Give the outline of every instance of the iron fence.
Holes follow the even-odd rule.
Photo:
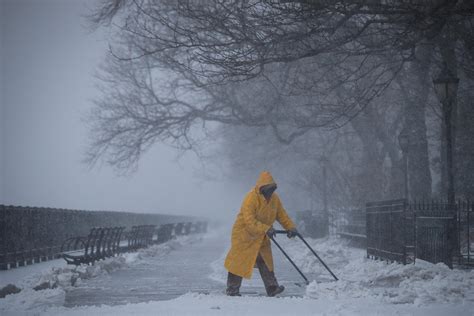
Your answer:
[[[473,203],[468,201],[462,201],[452,204],[442,201],[416,201],[408,203],[404,200],[392,200],[388,201],[366,203],[367,249],[367,256],[374,258],[400,262],[405,264],[420,259],[434,263],[443,262],[451,268],[455,265],[474,265],[472,236],[474,232]]]
[[[407,211],[407,204],[405,200],[389,200],[391,201],[373,202],[367,203],[366,208],[367,251],[367,256],[377,259],[383,259],[400,262],[405,264],[411,261],[411,258],[414,258],[413,251],[414,245],[411,236],[413,229],[413,225],[410,225],[410,216]]]
[[[413,215],[416,258],[435,263],[442,262],[451,267],[453,266],[453,257],[456,244],[455,236],[456,234],[456,205],[452,205],[441,201],[419,201],[408,204],[408,209]]]
[[[457,203],[457,235],[458,247],[456,250],[457,252],[458,264],[463,265],[474,266],[474,225],[474,203],[470,201],[463,201]]]
[[[59,258],[63,241],[71,237],[87,235],[91,227],[100,227],[123,226],[128,228],[145,223],[157,225],[180,222],[193,219],[190,217],[155,214],[145,214],[125,212],[72,210],[64,209],[29,207],[24,207],[0,205],[0,270],[27,265],[48,260]]]

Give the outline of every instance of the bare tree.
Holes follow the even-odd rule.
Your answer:
[[[474,5],[469,1],[445,1],[441,0],[425,1],[312,1],[195,1],[108,0],[96,13],[94,22],[109,21],[117,12],[117,8],[126,8],[124,23],[122,27],[124,34],[133,35],[134,58],[149,55],[164,54],[206,82],[219,83],[223,80],[245,80],[262,74],[266,66],[273,63],[289,62],[328,53],[349,56],[375,56],[388,51],[402,61],[412,58],[416,47],[426,41],[436,39],[448,22],[463,26],[464,33],[468,33],[464,17],[474,14]]]
[[[94,24],[117,24],[107,64],[102,74],[104,93],[91,117],[93,143],[89,152],[89,162],[105,157],[113,166],[126,167],[135,165],[141,153],[156,141],[169,141],[181,148],[194,148],[199,139],[191,136],[205,134],[208,126],[214,122],[239,126],[269,127],[279,142],[287,144],[315,129],[333,129],[343,127],[392,86],[408,63],[419,63],[417,52],[420,47],[432,47],[448,41],[453,43],[454,56],[461,56],[467,73],[472,74],[472,34],[469,29],[474,11],[474,5],[469,1],[202,1],[104,0],[92,17]],[[391,142],[391,156],[394,160],[398,153],[393,150],[393,137],[384,137]],[[205,127],[200,134],[190,132],[199,127]]]

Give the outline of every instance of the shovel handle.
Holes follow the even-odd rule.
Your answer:
[[[297,235],[310,250],[316,257],[320,262],[327,270],[337,282],[338,278],[335,275],[329,268],[325,263],[317,254],[313,249],[306,241],[301,235],[302,234],[297,233]]]
[[[317,254],[313,249],[306,241],[299,232],[297,235],[310,250],[316,257],[320,262],[327,270],[337,282],[338,278],[335,275],[329,268],[325,263]],[[289,231],[283,230],[274,230],[275,234],[287,234],[288,232]]]
[[[306,286],[307,285],[309,284],[309,280],[306,277],[293,261],[283,249],[276,240],[272,237],[270,237],[270,238],[280,250],[289,261],[294,267],[302,277],[305,281]]]

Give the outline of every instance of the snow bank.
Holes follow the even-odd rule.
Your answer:
[[[313,281],[307,288],[306,294],[309,298],[334,300],[338,299],[367,298],[375,299],[381,302],[393,304],[407,304],[424,305],[438,303],[474,304],[474,271],[452,270],[442,263],[434,264],[417,259],[416,264],[405,265],[394,263],[389,263],[367,259],[365,250],[348,247],[344,240],[333,238],[319,240],[306,239],[318,254],[332,270],[340,280],[336,282],[331,282],[331,277],[325,269],[308,249],[301,242],[293,243],[286,247],[297,264],[315,280],[326,280],[322,282]]]
[[[22,277],[14,284],[22,289],[21,293],[9,295],[0,300],[0,314],[5,314],[32,311],[41,311],[54,306],[62,306],[64,303],[66,292],[69,288],[78,285],[84,280],[94,278],[101,275],[108,274],[116,270],[127,268],[140,263],[142,259],[164,256],[173,250],[181,247],[186,244],[190,244],[198,241],[202,239],[202,235],[195,235],[191,236],[181,236],[164,244],[156,245],[130,253],[123,253],[118,256],[99,261],[92,265],[68,266],[58,262],[58,266],[49,266],[43,270],[30,270],[35,272]],[[46,287],[46,289],[37,291],[33,288],[40,285]],[[17,275],[18,271],[11,270]]]
[[[127,266],[126,260],[125,256],[118,256],[100,261],[91,266],[84,265],[75,267],[65,267],[63,268],[55,267],[29,275],[20,280],[18,285],[22,290],[20,293],[7,296],[0,300],[0,312],[14,311],[20,309],[24,311],[31,310],[39,310],[53,306],[62,306],[64,303],[66,290],[70,287],[80,283],[82,280],[89,279],[102,275]],[[46,289],[37,291],[33,288],[40,285],[47,287]]]
[[[323,284],[314,282],[307,287],[307,295],[314,298],[333,298],[338,296],[355,297],[373,297],[385,302],[397,304],[404,303],[413,303],[417,305],[423,305],[435,303],[452,303],[461,304],[474,302],[474,273],[470,272],[451,270],[444,264],[433,264],[419,260],[415,265],[388,264],[381,262],[373,262],[367,259],[357,259],[350,263],[339,273],[342,280],[333,284],[327,283]]]
[[[474,304],[474,271],[452,270],[443,264],[433,264],[417,259],[416,264],[405,265],[367,259],[365,250],[348,246],[348,241],[338,238],[315,239],[307,238],[306,240],[336,275],[340,281],[334,282],[332,277],[319,261],[299,239],[288,239],[284,237],[277,237],[280,244],[310,280],[314,280],[307,288],[305,294],[307,298],[326,300],[357,299],[363,298],[376,300],[381,303],[392,304],[413,304],[417,306],[433,304],[433,303]],[[213,272],[210,276],[211,279],[225,284],[227,272],[223,266],[225,254],[211,264]],[[256,284],[253,280],[246,283]],[[279,250],[274,250],[276,256]]]
[[[19,286],[21,285],[20,283],[25,277],[45,271],[53,268],[54,267],[59,268],[66,267],[67,263],[62,259],[55,259],[21,267],[8,270],[0,270],[0,288],[2,288],[8,284],[15,284]]]

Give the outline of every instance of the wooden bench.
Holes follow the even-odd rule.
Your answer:
[[[133,226],[131,231],[128,237],[128,250],[134,250],[145,247],[153,243],[153,234],[154,236],[156,225],[141,225],[139,226]]]
[[[181,223],[177,223],[174,228],[174,237],[183,235],[183,231],[184,223],[180,222]]]
[[[183,233],[184,235],[188,235],[192,232],[191,231],[193,224],[192,222],[186,222],[188,223],[184,223],[183,229]]]
[[[156,232],[157,236],[155,243],[163,243],[172,239],[173,231],[175,225],[171,223],[169,224],[164,224],[159,227]]]
[[[123,231],[124,231],[125,227],[110,227],[106,228],[100,227],[91,228],[89,235],[86,237],[73,237],[66,240],[62,244],[60,253],[67,263],[70,264],[79,265],[84,263],[89,264],[102,259],[116,255],[120,252],[120,243]]]
[[[131,251],[146,247],[153,244],[166,242],[177,236],[186,235],[194,233],[202,233],[207,231],[207,222],[187,222],[163,224],[157,229],[155,225],[143,225],[133,226],[130,231],[124,231],[125,227],[108,227],[110,228],[96,227],[91,229],[89,235],[85,237],[77,237],[69,238],[63,242],[60,251],[60,257],[64,258],[68,264],[80,265],[84,263],[89,264],[102,259],[113,256],[124,251]]]

